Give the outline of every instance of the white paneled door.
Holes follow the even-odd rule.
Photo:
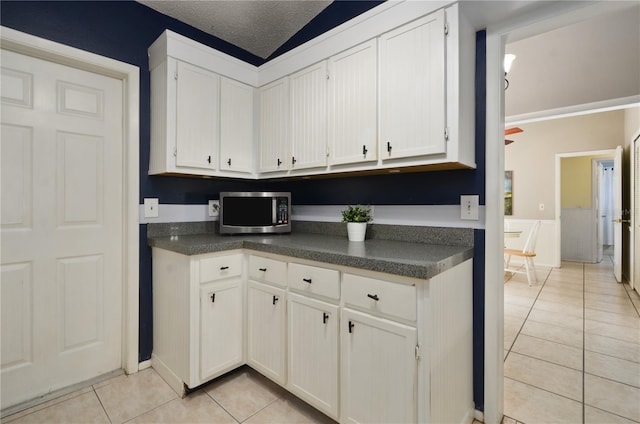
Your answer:
[[[1,284],[1,379],[2,409],[117,369],[121,367],[123,211],[123,134],[122,81],[8,51],[2,49],[1,112]]]

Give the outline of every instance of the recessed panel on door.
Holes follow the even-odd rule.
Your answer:
[[[58,200],[58,225],[99,224],[102,220],[103,184],[103,138],[87,135],[60,132],[58,136],[58,189],[59,193]]]
[[[101,255],[61,259],[58,262],[57,284],[58,282],[59,319],[58,326],[61,351],[65,351],[78,348],[82,346],[101,341],[101,336],[103,313],[103,263]]]
[[[104,94],[102,90],[98,90],[90,87],[86,87],[66,81],[59,81],[57,89],[58,91],[58,113],[98,119],[102,119],[104,107]]]
[[[1,165],[0,172],[2,196],[1,209],[1,224],[3,230],[8,229],[27,228],[31,227],[32,209],[32,129],[28,127],[1,124],[0,153]]]
[[[2,313],[1,328],[2,333],[1,354],[1,369],[28,365],[32,358],[32,328],[33,320],[32,293],[33,289],[31,263],[17,263],[19,264],[2,265],[0,276],[0,293]]]

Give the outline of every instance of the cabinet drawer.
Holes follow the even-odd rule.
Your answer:
[[[284,287],[286,286],[286,275],[287,263],[263,257],[250,255],[249,258],[249,277],[255,280],[267,282],[276,285]]]
[[[310,293],[334,299],[340,299],[339,271],[312,266],[290,263],[288,269],[288,282],[289,288],[306,293]]]
[[[213,281],[225,278],[241,275],[242,269],[242,255],[230,255],[228,256],[224,256],[201,259],[200,262],[200,283],[204,282]]]
[[[350,274],[343,274],[342,296],[345,305],[350,305],[370,312],[383,314],[400,318],[412,321],[416,321],[416,291],[415,286],[399,284]]]

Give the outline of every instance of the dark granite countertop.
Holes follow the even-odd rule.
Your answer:
[[[164,235],[150,235],[147,242],[151,246],[187,255],[193,255],[237,249],[247,249],[336,265],[363,269],[406,277],[421,279],[429,279],[473,257],[473,247],[468,245],[450,245],[383,239],[369,239],[363,242],[349,242],[345,236],[300,232],[286,235],[221,235],[214,233],[178,235],[173,237]]]

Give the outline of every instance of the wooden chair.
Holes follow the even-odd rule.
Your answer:
[[[536,255],[535,250],[538,232],[541,223],[540,221],[536,221],[529,233],[525,244],[522,250],[504,248],[505,262],[505,266],[504,271],[514,273],[526,273],[529,286],[532,286],[532,274],[533,276],[533,281],[537,282],[538,280],[533,259]],[[517,268],[510,268],[510,261],[512,256],[515,256],[524,258],[525,271],[524,272]]]

